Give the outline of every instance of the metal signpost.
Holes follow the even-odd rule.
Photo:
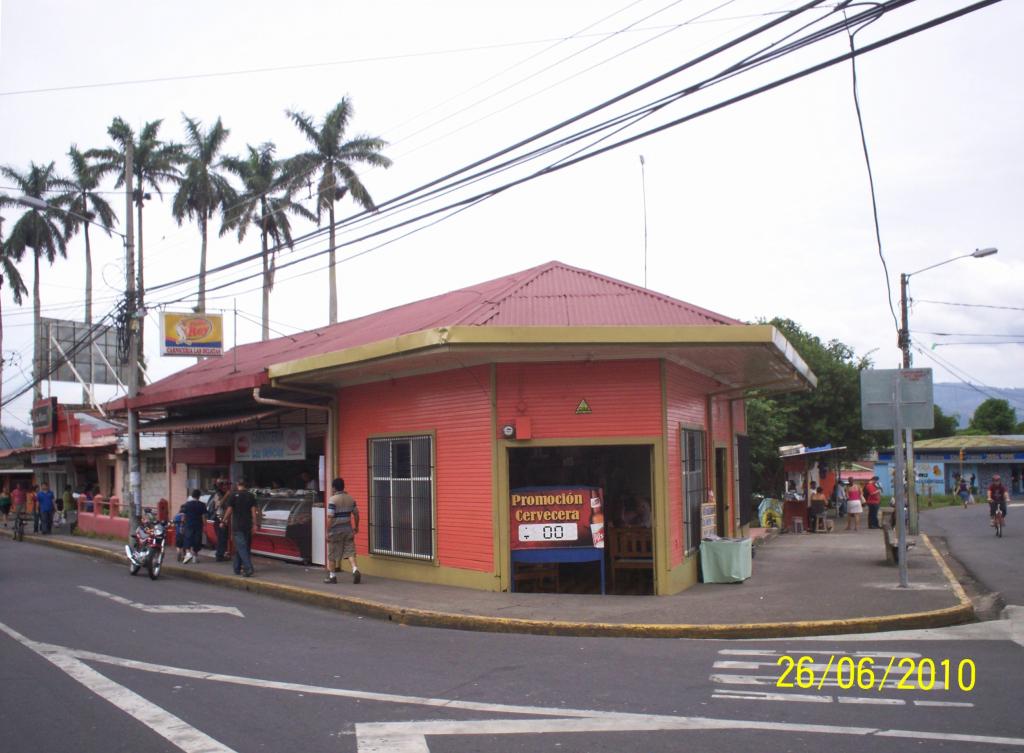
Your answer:
[[[928,369],[898,369],[894,370],[865,370],[861,372],[861,393],[862,427],[867,430],[892,430],[894,441],[894,460],[895,466],[893,484],[896,514],[900,587],[908,587],[906,554],[907,498],[907,486],[916,482],[912,466],[907,472],[903,444],[905,431],[934,428],[932,370]]]

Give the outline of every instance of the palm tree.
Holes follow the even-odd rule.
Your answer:
[[[179,167],[186,159],[181,145],[160,140],[159,133],[162,119],[145,123],[137,137],[132,128],[120,117],[115,117],[108,129],[108,133],[117,146],[113,148],[90,150],[86,156],[97,159],[102,175],[117,174],[116,189],[125,185],[125,156],[129,142],[133,145],[133,198],[137,211],[136,229],[135,233],[137,249],[136,271],[138,300],[144,309],[145,292],[144,269],[143,217],[144,202],[152,196],[145,189],[151,189],[162,198],[161,185],[165,183],[177,184],[182,180]],[[144,317],[139,318],[139,338],[142,343]]]
[[[314,214],[293,200],[294,187],[287,184],[283,162],[274,159],[275,146],[268,142],[259,147],[247,146],[248,153],[245,158],[229,157],[221,161],[224,168],[241,179],[243,188],[235,204],[226,214],[221,234],[235,229],[241,242],[250,226],[259,227],[261,235],[263,271],[262,340],[269,340],[269,295],[273,287],[276,251],[283,245],[293,246],[288,214],[295,214],[314,221]]]
[[[289,117],[314,148],[289,159],[287,169],[290,179],[305,184],[314,173],[318,173],[316,219],[319,226],[324,209],[328,213],[329,231],[329,322],[333,325],[337,320],[337,311],[335,213],[333,205],[347,193],[367,211],[375,211],[376,207],[353,167],[356,162],[386,168],[393,162],[379,152],[388,144],[380,138],[362,135],[345,141],[346,131],[353,114],[353,107],[349,98],[345,97],[326,115],[318,130],[311,117],[302,112],[286,111]]]
[[[219,117],[205,134],[199,121],[183,115],[187,136],[185,169],[183,178],[174,197],[172,211],[174,217],[180,226],[186,217],[197,221],[201,235],[201,245],[198,302],[197,312],[205,312],[208,224],[218,209],[223,212],[235,202],[236,194],[227,178],[215,171],[218,155],[229,134],[229,130],[224,128]]]
[[[24,256],[26,249],[32,249],[34,266],[33,297],[33,318],[35,343],[39,340],[41,314],[40,283],[40,260],[44,255],[51,266],[58,256],[66,257],[65,226],[65,213],[59,208],[33,209],[25,211],[13,227],[0,252],[5,259],[5,269],[9,260],[20,261]],[[54,162],[40,166],[32,162],[27,172],[22,173],[9,166],[0,166],[0,175],[13,182],[22,194],[46,202],[46,194],[58,191],[66,191],[70,186],[66,180],[56,175]],[[37,372],[34,387],[35,400],[40,400],[42,396],[42,374]],[[3,195],[0,199],[0,206],[16,206],[19,201]]]
[[[87,331],[91,331],[92,319],[92,265],[89,226],[96,223],[109,237],[111,228],[117,221],[116,213],[98,191],[103,168],[94,160],[88,157],[73,144],[68,153],[72,168],[71,176],[68,180],[71,190],[56,199],[55,203],[64,207],[68,210],[65,220],[67,239],[80,229],[84,231],[86,274],[85,285],[85,322]],[[91,385],[93,378],[90,357],[90,372],[87,379]]]
[[[28,292],[13,258],[7,254],[3,245],[2,228],[4,218],[0,215],[0,292],[5,281],[10,285],[15,303],[21,306],[24,296]],[[2,356],[3,328],[2,310],[0,312],[0,405],[2,405],[3,368],[4,360]],[[11,199],[0,195],[0,205],[5,205]],[[2,296],[0,296],[0,305],[2,305]]]

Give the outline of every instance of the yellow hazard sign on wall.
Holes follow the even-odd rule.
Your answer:
[[[588,414],[592,413],[592,409],[586,399],[582,399],[577,406],[575,412],[577,415],[584,414]]]

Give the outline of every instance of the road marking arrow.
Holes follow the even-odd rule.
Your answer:
[[[102,590],[79,584],[79,588],[85,591],[108,599],[117,603],[150,613],[165,614],[196,614],[215,613],[233,615],[239,617],[244,617],[243,613],[237,608],[233,607],[195,603],[179,605],[149,605],[132,601],[128,599]]]

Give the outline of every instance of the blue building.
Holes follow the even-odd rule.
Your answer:
[[[960,436],[923,440],[914,443],[916,488],[919,495],[952,493],[957,479],[963,475],[983,494],[993,475],[998,474],[1013,496],[1024,493],[1024,435],[984,435],[980,436]],[[880,450],[876,470],[885,495],[893,494],[893,449]]]

